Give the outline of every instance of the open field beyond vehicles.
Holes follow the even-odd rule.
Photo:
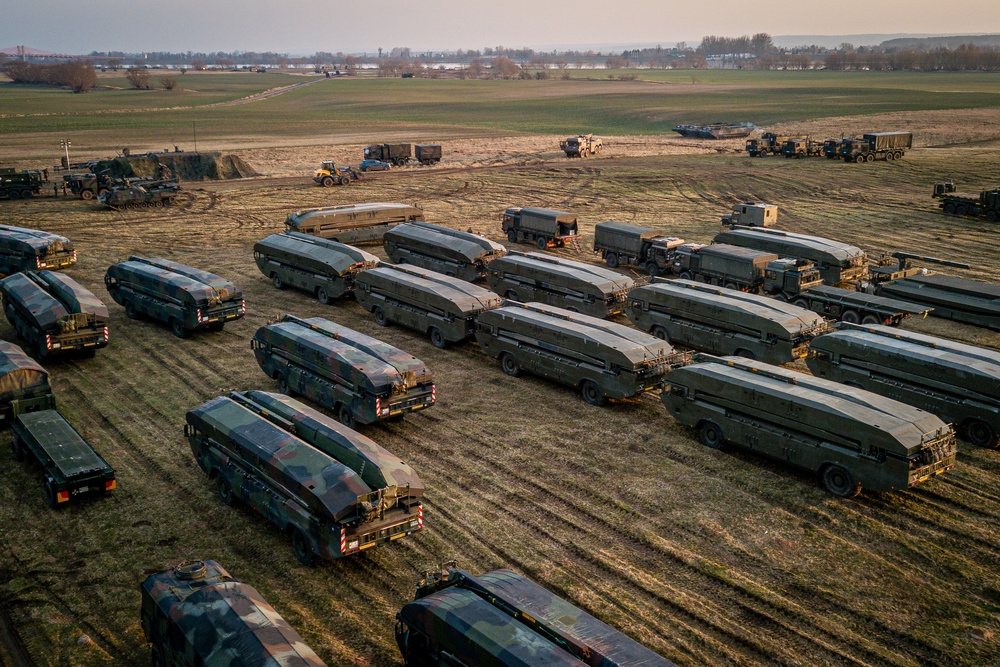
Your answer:
[[[869,251],[901,249],[969,262],[976,270],[946,269],[949,274],[1000,282],[994,223],[943,217],[927,193],[943,178],[972,184],[1000,171],[1000,113],[983,111],[914,111],[929,106],[1000,106],[997,78],[978,75],[886,75],[870,97],[837,97],[867,75],[759,73],[741,81],[767,85],[748,102],[713,94],[740,80],[734,73],[698,73],[703,84],[689,87],[691,73],[652,73],[677,83],[666,90],[641,82],[569,81],[566,89],[601,88],[609,96],[570,105],[541,82],[468,82],[468,89],[502,96],[532,113],[510,128],[507,109],[457,111],[453,133],[425,129],[451,112],[429,109],[462,82],[414,80],[415,107],[395,103],[408,140],[442,140],[449,159],[437,168],[373,174],[363,188],[315,188],[307,176],[323,158],[353,159],[375,133],[361,134],[361,108],[338,135],[330,135],[330,106],[311,98],[327,81],[257,104],[149,114],[150,129],[129,129],[141,139],[198,120],[199,141],[227,141],[223,125],[246,117],[245,159],[270,177],[210,186],[169,209],[118,213],[60,197],[1,203],[0,223],[42,229],[72,238],[81,260],[66,273],[98,295],[107,267],[131,254],[167,257],[233,279],[251,305],[246,316],[216,334],[178,340],[165,328],[127,319],[119,306],[109,308],[115,343],[92,360],[72,360],[49,368],[60,411],[116,470],[120,487],[106,499],[49,512],[37,470],[7,464],[0,472],[0,636],[15,638],[37,665],[146,665],[149,654],[139,622],[139,581],[188,557],[213,558],[260,592],[327,664],[387,667],[401,664],[392,626],[423,571],[454,557],[471,573],[509,567],[679,665],[982,666],[1000,661],[998,537],[1000,452],[960,442],[957,468],[907,491],[836,500],[808,474],[737,451],[719,454],[695,442],[652,394],[596,409],[556,384],[535,377],[510,378],[472,342],[439,351],[423,333],[400,327],[382,328],[354,301],[324,307],[311,294],[276,290],[253,262],[253,243],[280,230],[290,211],[360,201],[421,202],[429,220],[505,242],[496,217],[518,201],[579,214],[582,254],[568,247],[549,252],[598,265],[590,252],[594,223],[618,219],[705,244],[717,233],[719,209],[749,198],[781,204],[780,229],[840,239]],[[287,537],[251,512],[224,507],[195,463],[179,429],[187,410],[229,390],[274,389],[255,362],[248,342],[257,328],[282,313],[329,318],[415,354],[434,372],[439,397],[434,409],[366,428],[365,434],[412,466],[425,483],[425,529],[396,543],[310,569],[298,566]],[[662,132],[685,113],[654,122],[655,113],[634,104],[634,95],[651,88],[651,104],[709,104],[713,120],[724,106],[758,105],[757,123],[795,120],[795,129],[816,136],[912,127],[917,145],[903,161],[857,169],[820,160],[756,160],[738,152],[744,144],[624,136],[635,131]],[[66,122],[102,145],[114,146],[130,115],[106,114],[110,129],[97,131],[93,116],[0,118],[0,126],[21,128],[1,150],[38,156],[27,168],[51,166],[55,134],[30,134]],[[946,320],[909,318],[902,327],[998,350],[997,333]],[[606,150],[585,162],[567,160],[553,141],[579,126],[601,133]],[[533,123],[552,137],[512,137],[517,149],[494,160],[484,134],[524,132]],[[303,106],[289,117],[290,136],[278,138],[264,122],[290,111],[292,98]],[[328,82],[355,97],[354,85],[393,87],[394,81]],[[58,102],[96,104],[95,92],[77,96],[59,91]],[[148,106],[177,98],[137,92]],[[375,123],[399,120],[380,105]],[[612,98],[617,126],[602,125]],[[14,329],[0,321],[0,337],[11,340]]]

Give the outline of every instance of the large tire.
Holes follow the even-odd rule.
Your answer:
[[[340,404],[337,411],[338,420],[344,425],[350,428],[354,427],[356,421],[350,407],[344,404]]]
[[[809,309],[809,300],[803,297],[798,298],[794,299],[791,303],[796,306],[805,309]]]
[[[350,184],[350,178],[346,176],[342,176],[339,181],[341,186],[346,186]]]
[[[897,160],[901,158],[904,154],[902,151],[896,151],[892,154],[894,155],[894,159]]]
[[[291,535],[292,548],[297,560],[302,564],[306,566],[311,566],[316,562],[317,556],[312,550],[304,534],[297,528],[292,528]]]
[[[610,252],[605,254],[605,261],[608,267],[613,269],[619,267],[619,261],[617,253]]]
[[[866,162],[870,163],[875,161],[875,155],[873,154],[868,154],[865,158]]]
[[[660,275],[660,268],[657,263],[653,260],[649,260],[645,266],[647,273],[652,277],[656,277]]]
[[[59,504],[56,491],[53,484],[53,481],[50,479],[45,482],[45,492],[46,502],[49,507],[53,509],[58,508]]]
[[[12,457],[14,461],[22,462],[27,458],[24,450],[24,445],[16,435],[12,435]]]
[[[603,391],[597,383],[591,380],[584,380],[581,384],[581,395],[585,401],[592,405],[599,406],[603,405],[606,401]]]
[[[519,301],[518,294],[512,289],[508,289],[505,293],[505,298],[512,301]]]
[[[521,375],[521,368],[519,362],[513,354],[508,352],[503,352],[500,359],[502,369],[508,376],[517,377]]]
[[[516,243],[518,239],[518,235],[516,231],[512,229],[507,231],[507,238],[510,243]]]
[[[536,240],[536,245],[539,250],[545,250],[548,246],[548,239],[544,237],[538,237]]]
[[[331,187],[334,185],[334,181],[332,177],[331,176],[327,176],[323,178],[321,182],[323,187]]]
[[[216,477],[217,493],[219,499],[224,505],[231,506],[235,504],[236,500],[232,488],[230,484],[223,474],[219,472]]]
[[[384,310],[381,306],[373,306],[372,313],[374,318],[376,322],[379,326],[385,327],[389,326],[389,321],[387,316]]]
[[[964,204],[957,205],[955,210],[955,214],[960,217],[964,217],[968,215],[968,207]]]
[[[320,304],[327,305],[331,304],[331,299],[326,289],[322,287],[318,287],[316,291],[316,297]]]
[[[949,215],[954,215],[956,211],[956,206],[954,202],[946,202],[943,207],[944,212]]]
[[[88,201],[95,198],[95,193],[88,189],[86,189],[81,191],[80,195],[81,199]]]
[[[714,422],[710,421],[704,421],[699,428],[699,440],[706,446],[713,449],[721,449],[725,443],[725,436],[720,426]]]
[[[979,447],[983,447],[994,448],[998,446],[998,439],[997,434],[990,425],[983,421],[978,419],[973,419],[965,424],[964,429],[966,436],[971,443]]]
[[[990,222],[997,222],[1000,218],[1000,213],[996,210],[990,210],[985,213],[985,219]]]
[[[861,164],[865,162],[865,156],[860,154],[854,158],[854,162],[857,164]]]
[[[727,281],[724,285],[725,290],[726,289],[735,290],[739,290],[738,286],[735,282]]]
[[[861,324],[866,325],[876,325],[883,324],[879,317],[873,314],[865,314],[861,320]]]
[[[659,325],[655,325],[650,332],[653,336],[664,341],[669,342],[669,337],[668,333],[665,328]]]
[[[849,309],[842,312],[841,315],[840,320],[847,323],[852,324],[856,324],[860,323],[861,319],[859,313],[853,309]]]
[[[886,154],[886,161],[893,161],[895,158],[894,153],[890,152]]]
[[[861,490],[860,484],[855,481],[851,472],[847,469],[837,464],[830,464],[823,469],[822,474],[822,482],[825,488],[831,493],[839,497],[848,498],[856,496]]]
[[[275,272],[271,274],[271,278],[272,284],[276,289],[280,290],[284,289],[284,284],[282,279],[278,273]]]
[[[190,337],[190,333],[184,326],[183,322],[176,318],[171,318],[170,323],[172,333],[177,337],[182,339]]]
[[[285,395],[291,395],[292,391],[288,381],[286,377],[278,377],[277,381],[279,392]]]
[[[748,349],[744,348],[740,348],[735,351],[736,356],[750,360],[756,360],[756,354],[752,351]]]
[[[437,327],[430,327],[429,332],[429,336],[431,341],[434,346],[440,349],[446,348],[448,343],[440,329]]]
[[[693,274],[689,271],[683,271],[679,274],[679,278],[685,280],[692,280],[693,278]]]
[[[20,199],[20,192],[16,190],[12,190],[8,191],[8,198],[12,200],[15,200]]]
[[[125,313],[128,318],[134,320],[138,320],[140,316],[138,312],[133,305],[130,303],[125,305]]]

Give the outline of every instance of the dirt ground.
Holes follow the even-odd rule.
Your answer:
[[[0,467],[0,628],[9,627],[7,663],[46,665],[147,664],[148,652],[139,623],[139,582],[185,558],[213,558],[261,593],[330,665],[399,665],[393,622],[423,571],[452,558],[473,574],[500,567],[514,568],[681,665],[987,665],[1000,663],[1000,530],[1000,453],[961,443],[958,468],[910,491],[837,500],[821,489],[814,477],[740,452],[707,450],[668,416],[653,394],[600,408],[588,405],[574,391],[534,377],[510,378],[471,341],[440,351],[420,334],[397,327],[381,328],[351,299],[326,307],[305,293],[275,290],[253,263],[253,242],[281,230],[286,214],[300,208],[367,201],[417,202],[429,221],[477,231],[504,243],[497,215],[508,205],[539,205],[578,212],[587,250],[597,222],[613,219],[653,226],[693,241],[710,242],[731,202],[751,198],[779,204],[779,228],[829,236],[875,251],[901,249],[966,261],[974,268],[954,273],[1000,282],[995,224],[943,217],[930,197],[932,183],[947,176],[967,190],[987,186],[1000,165],[996,152],[981,148],[998,137],[996,111],[906,115],[931,136],[899,162],[850,165],[824,160],[750,159],[739,153],[743,141],[711,142],[665,137],[608,137],[601,157],[579,161],[560,157],[556,136],[444,141],[446,160],[438,167],[395,169],[346,187],[318,188],[308,178],[323,157],[358,162],[359,144],[280,146],[238,152],[263,178],[191,186],[179,207],[112,213],[91,202],[60,198],[0,203],[0,223],[36,227],[71,237],[80,263],[68,273],[110,304],[112,344],[95,358],[48,363],[60,410],[118,471],[119,488],[112,497],[51,512],[45,505],[39,468],[11,463]],[[437,377],[438,405],[399,422],[365,427],[363,432],[414,466],[427,485],[424,532],[342,561],[305,568],[295,562],[288,539],[252,512],[223,506],[194,462],[182,432],[186,410],[227,390],[276,389],[255,363],[248,341],[256,329],[283,312],[330,318],[409,351],[427,363]],[[248,316],[222,331],[179,340],[157,323],[128,320],[102,286],[107,266],[132,254],[165,256],[218,273],[236,282],[246,293]],[[997,333],[931,318],[904,326],[999,349]],[[809,124],[809,132],[831,134],[840,121]],[[0,338],[13,339],[13,328],[0,321]],[[573,259],[597,260],[565,249]]]

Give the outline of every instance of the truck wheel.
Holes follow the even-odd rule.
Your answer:
[[[316,560],[316,556],[313,552],[305,536],[299,528],[293,528],[291,534],[291,539],[293,551],[298,561],[305,566],[312,566]]]
[[[968,207],[963,204],[959,204],[955,210],[955,214],[960,217],[964,217],[968,215]]]
[[[536,240],[536,244],[539,250],[544,250],[548,247],[548,240],[544,237],[538,237]]]
[[[822,481],[825,488],[831,493],[837,496],[847,498],[854,497],[860,492],[861,488],[860,484],[856,483],[850,471],[842,466],[835,464],[830,464],[822,471]]]
[[[901,158],[904,154],[902,151],[895,151],[893,154],[895,159],[897,160]]]
[[[443,334],[439,328],[435,327],[431,327],[429,330],[429,336],[433,345],[438,348],[443,349],[447,346],[447,342]]]
[[[380,326],[386,327],[389,325],[389,321],[384,310],[379,306],[373,306],[372,313],[376,322]]]
[[[171,318],[170,323],[172,333],[179,338],[187,338],[190,334],[181,321],[176,318]]]
[[[36,357],[39,362],[43,361],[47,358],[49,351],[46,346],[44,339],[39,341],[37,346],[36,353]]]
[[[944,212],[949,215],[954,215],[956,211],[956,205],[952,202],[946,202],[943,207]]]
[[[512,289],[508,289],[505,294],[505,298],[509,300],[515,301],[519,301],[517,293]]]
[[[860,317],[857,311],[849,309],[842,312],[840,319],[841,321],[852,324],[858,324],[860,321]]]
[[[88,201],[94,199],[95,195],[93,191],[85,189],[81,191],[80,195],[81,199]]]
[[[346,176],[342,176],[339,181],[341,186],[346,186],[350,184],[350,178]]]
[[[655,325],[651,330],[651,334],[655,337],[664,341],[669,342],[669,336],[665,328],[659,325]]]
[[[517,231],[513,230],[508,230],[507,234],[507,238],[510,243],[516,243],[518,239]]]
[[[706,446],[713,449],[721,449],[725,443],[725,436],[720,426],[714,422],[710,421],[706,421],[701,424],[699,431],[699,436],[702,443]]]
[[[736,356],[750,360],[756,360],[756,354],[750,350],[744,348],[736,349]]]
[[[866,314],[861,318],[861,323],[865,325],[878,325],[882,323],[879,317],[873,314]]]
[[[605,255],[605,261],[608,267],[613,269],[619,267],[619,260],[617,254],[613,252],[610,252]]]
[[[864,163],[865,159],[864,155],[863,155],[858,154],[854,159],[855,163],[859,164]]]
[[[130,319],[135,320],[139,319],[139,314],[133,305],[130,303],[125,305],[125,312],[126,316]]]
[[[603,405],[606,401],[603,391],[600,388],[597,383],[591,380],[584,380],[581,386],[581,393],[585,401],[592,405],[599,406]]]
[[[337,413],[338,419],[343,425],[353,429],[355,423],[355,419],[349,405],[341,404],[338,409]]]
[[[322,287],[319,287],[316,292],[316,297],[319,302],[324,305],[329,305],[331,301],[328,293],[326,289]]]
[[[276,272],[271,274],[271,278],[272,284],[276,289],[280,290],[284,289],[284,286],[282,278]]]
[[[868,154],[865,158],[866,162],[870,163],[875,161],[875,155],[873,154]]]
[[[651,260],[646,263],[646,271],[651,277],[655,277],[659,276],[660,272],[660,268],[655,261]]]
[[[327,176],[322,178],[321,182],[322,186],[327,187],[332,187],[334,184],[333,178],[329,176]]]
[[[291,390],[287,378],[283,377],[278,377],[277,381],[279,392],[285,395],[291,395]]]
[[[1000,217],[1000,213],[996,210],[990,210],[985,213],[985,219],[990,222],[997,222]]]
[[[56,509],[59,505],[57,495],[52,479],[46,480],[45,489],[46,504],[51,508]]]
[[[998,446],[998,440],[997,435],[987,423],[978,419],[972,419],[965,426],[965,432],[969,441],[973,444],[979,447],[983,447],[994,448]]]
[[[231,506],[235,504],[235,497],[234,497],[231,485],[221,472],[218,472],[216,477],[217,493],[220,500],[224,505]]]
[[[16,190],[10,190],[7,194],[9,199],[14,200],[16,200],[20,198],[20,192]]]
[[[683,271],[679,274],[679,278],[685,280],[692,280],[693,276],[691,272],[689,271]]]
[[[888,152],[885,157],[886,161],[892,161],[896,158],[892,152]]]
[[[507,374],[513,377],[517,377],[521,375],[521,368],[517,359],[512,353],[506,352],[501,355],[501,366],[503,371]]]
[[[18,436],[12,434],[12,457],[14,461],[21,462],[25,460],[26,456],[24,451],[24,447]]]
[[[725,282],[724,287],[724,288],[732,290],[739,290],[739,288],[736,283],[732,282]]]

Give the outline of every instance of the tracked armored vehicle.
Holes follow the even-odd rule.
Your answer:
[[[48,372],[36,361],[23,352],[20,347],[12,343],[0,340],[0,426],[7,426],[20,414],[55,407],[55,400],[48,381]]]
[[[811,261],[819,271],[824,282],[832,286],[851,285],[867,273],[867,259],[865,253],[860,248],[826,238],[765,228],[736,226],[715,236],[713,243],[729,244],[776,254],[784,258],[805,259]]]
[[[1000,441],[1000,353],[938,337],[880,326],[856,326],[840,324],[836,331],[819,337],[812,342],[813,353],[806,363],[814,375],[858,387],[928,411],[955,425],[959,433],[979,447],[996,447]]]
[[[297,633],[253,587],[234,578],[214,560],[203,561],[184,561],[172,569],[148,576],[141,584],[141,626],[147,642],[151,644],[151,660],[154,667],[202,666],[239,667],[244,665],[312,667],[327,667]]]
[[[414,222],[395,227],[384,234],[384,248],[390,259],[397,264],[406,263],[471,282],[485,277],[488,264],[493,260],[506,254],[506,249],[501,245],[478,235],[424,222]]]
[[[535,243],[539,249],[543,250],[550,246],[562,247],[569,243],[577,243],[580,237],[576,214],[544,208],[509,207],[501,216],[501,228],[510,243],[522,242]]]
[[[835,496],[854,497],[862,488],[878,492],[908,489],[954,467],[957,449],[952,428],[931,413],[879,395],[786,369],[740,358],[696,355],[694,364],[672,371],[666,378],[669,390],[660,395],[668,414],[681,423],[696,428],[704,445],[715,449],[731,444],[818,474],[825,488]]]
[[[616,268],[621,265],[642,266],[650,276],[656,276],[669,271],[670,257],[675,248],[684,243],[683,239],[665,236],[657,230],[619,222],[609,221],[595,225],[593,250],[605,261],[609,268]]]
[[[366,424],[430,407],[437,399],[432,374],[422,361],[403,351],[379,340],[321,318],[301,319],[287,314],[279,322],[259,328],[251,342],[257,362],[268,377],[276,380],[283,394],[298,393],[334,412],[344,425]]]
[[[398,203],[366,203],[358,204],[306,209],[300,210],[288,215],[285,222],[286,231],[299,232],[347,244],[368,243],[381,243],[385,232],[393,227],[406,223],[425,220],[423,211],[416,207]]]
[[[0,295],[2,295],[5,315],[19,336],[29,342],[37,357],[43,361],[49,354],[62,354],[75,351],[92,355],[95,351],[109,345],[108,309],[94,294],[66,275],[49,271],[40,271],[15,274],[0,280]]]
[[[578,389],[589,404],[602,405],[609,399],[622,399],[660,388],[665,374],[672,368],[686,362],[690,355],[676,352],[667,342],[627,326],[537,303],[522,304],[509,302],[503,307],[482,313],[477,320],[476,339],[485,353],[499,359],[504,373],[516,377],[526,371]]]
[[[807,356],[809,343],[817,336],[830,331],[830,325],[816,313],[784,302],[740,291],[710,286],[687,280],[657,281],[634,289],[628,296],[627,316],[637,327],[671,343],[718,355],[736,355],[773,364],[787,363]]]
[[[105,284],[113,299],[125,308],[126,315],[131,319],[146,317],[168,324],[176,337],[185,338],[193,331],[204,329],[221,332],[226,322],[244,317],[246,310],[241,291],[231,282],[214,274],[166,259],[130,256],[128,260],[110,266],[105,276]]]
[[[428,335],[435,346],[441,348],[474,335],[476,318],[483,312],[501,306],[501,297],[486,289],[430,270],[383,264],[377,268],[360,273],[356,280],[355,296],[362,307],[371,312],[379,326],[386,326],[394,322]]]
[[[98,201],[113,209],[139,209],[171,206],[182,188],[177,180],[162,180],[137,183],[126,180],[125,184],[112,187],[109,191],[97,196]]]
[[[289,285],[314,295],[320,303],[327,304],[353,291],[355,278],[358,273],[376,267],[380,261],[376,256],[348,245],[314,236],[293,232],[286,232],[282,234],[273,234],[256,243],[254,247],[254,259],[261,272],[270,278],[276,289],[283,289]]]
[[[59,270],[76,264],[77,256],[72,243],[68,238],[39,230],[4,225],[0,225],[0,275],[8,275],[23,271],[42,269]]]
[[[628,292],[636,285],[632,279],[620,273],[589,264],[560,258],[540,253],[509,252],[506,256],[495,260],[488,266],[487,281],[493,291],[513,301],[541,303],[600,318],[607,318],[622,312]]]
[[[450,562],[443,571],[426,574],[417,586],[415,600],[405,605],[397,616],[396,639],[407,667],[438,665],[456,667],[524,667],[528,666],[567,667],[672,667],[672,663],[618,631],[531,581],[509,570],[495,570],[476,577],[457,568]]]

